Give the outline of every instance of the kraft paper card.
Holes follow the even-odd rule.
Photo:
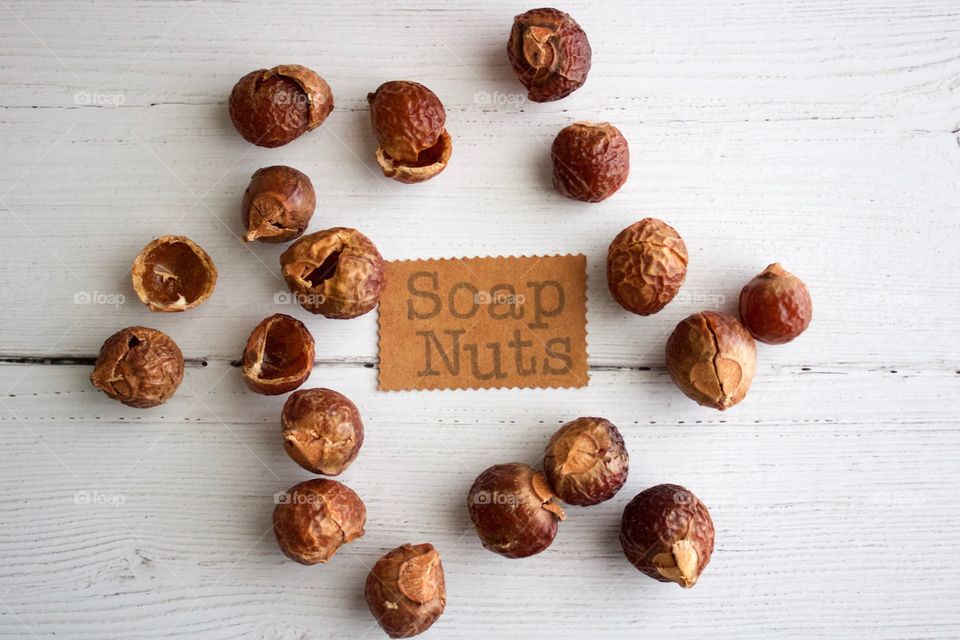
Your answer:
[[[499,257],[392,261],[387,264],[388,283],[379,303],[379,389],[384,390],[581,387],[588,385],[586,333],[586,258],[582,255]]]

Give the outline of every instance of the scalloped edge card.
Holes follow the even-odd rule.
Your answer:
[[[588,383],[586,308],[586,256],[568,255],[466,258],[391,261],[387,263],[387,285],[379,304],[379,390],[406,390],[585,387]]]

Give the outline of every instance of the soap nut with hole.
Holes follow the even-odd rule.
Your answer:
[[[478,476],[468,492],[468,511],[484,548],[509,558],[525,558],[541,552],[548,548],[557,534],[558,523],[564,519],[565,515],[546,479],[542,473],[523,463],[510,463],[491,466]]]
[[[710,560],[714,547],[714,524],[706,507],[693,493],[681,486],[672,484],[662,484],[647,489],[635,496],[625,508],[622,516],[620,539],[623,551],[628,561],[644,574],[661,582],[674,582],[685,588],[693,587]]]
[[[613,497],[626,482],[629,468],[629,458],[623,438],[616,426],[604,418],[592,417],[582,417],[565,424],[552,436],[545,450],[544,473],[550,485],[562,501],[568,504],[580,506],[589,506],[601,503]]]
[[[177,344],[166,334],[158,330],[140,326],[134,326],[123,329],[109,337],[102,345],[91,378],[92,384],[114,399],[128,406],[136,408],[148,408],[160,405],[174,395],[182,381],[184,373],[184,358]]]
[[[273,515],[273,528],[278,544],[285,555],[299,563],[309,565],[328,562],[341,546],[363,536],[366,519],[366,510],[363,502],[355,492],[342,483],[327,479],[313,479],[300,483],[276,496],[276,505]]]
[[[302,322],[286,314],[274,314],[261,321],[250,334],[242,358],[242,372],[247,386],[254,392],[266,395],[277,395],[289,392],[301,386],[310,376],[314,362],[315,346],[313,337]]]
[[[284,448],[288,455],[303,468],[314,473],[326,475],[337,475],[343,472],[357,457],[364,440],[364,428],[357,407],[345,396],[333,390],[322,388],[299,390],[290,395],[283,408],[281,419]]]
[[[429,543],[415,545],[405,544],[390,551],[379,559],[369,572],[366,582],[364,595],[370,611],[382,629],[392,638],[408,638],[421,634],[431,627],[443,613],[446,602],[445,576],[438,551]]]
[[[196,243],[184,236],[165,235],[157,238],[144,247],[134,261],[131,270],[133,287],[140,300],[153,312],[180,312],[196,307],[210,297],[216,285],[218,273],[209,255]]]
[[[320,126],[333,110],[334,104],[332,91],[326,81],[312,70],[300,65],[280,65],[273,68],[256,70],[242,77],[233,88],[229,100],[229,113],[234,126],[244,139],[258,146],[271,148],[281,146]]]
[[[384,261],[373,242],[356,229],[338,227],[309,234],[295,241],[279,258],[284,278],[298,302],[309,312],[336,319],[349,319],[364,315],[376,307],[386,283],[386,270]]]
[[[584,84],[591,66],[592,52],[585,32],[570,15],[553,8],[541,8],[528,11],[515,17],[507,45],[508,58],[518,78],[528,91],[528,99],[537,102],[547,102],[564,98]]]
[[[383,84],[373,93],[368,94],[372,126],[379,145],[376,151],[376,158],[385,176],[401,182],[411,184],[425,181],[437,175],[446,168],[452,152],[452,139],[445,127],[446,113],[443,104],[431,90],[419,83],[408,81],[391,81]]]
[[[741,402],[747,394],[755,374],[756,364],[756,346],[753,338],[744,326],[734,317],[723,313],[705,311],[688,316],[678,324],[668,339],[666,346],[666,364],[669,375],[678,388],[690,398],[702,405],[720,410],[725,410]]]
[[[292,167],[284,166],[271,166],[255,171],[243,196],[241,207],[245,234],[243,239],[248,242],[256,240],[265,243],[281,243],[296,239],[302,235],[307,228],[316,206],[315,190],[308,176]]]

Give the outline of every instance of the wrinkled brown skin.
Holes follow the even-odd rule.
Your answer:
[[[544,462],[544,473],[550,485],[562,501],[568,504],[580,506],[590,506],[609,500],[621,489],[627,479],[629,468],[629,458],[622,436],[616,426],[604,418],[590,417],[581,417],[562,426],[551,438],[546,448]]]
[[[411,184],[428,180],[443,171],[447,165],[452,152],[452,140],[445,128],[446,113],[442,103],[432,91],[419,83],[407,81],[391,81],[383,84],[373,93],[368,94],[372,126],[379,143],[376,153],[377,161],[386,176],[401,182]]]
[[[310,376],[314,362],[315,348],[314,339],[304,324],[293,317],[283,314],[274,314],[261,321],[250,334],[242,357],[242,373],[249,389],[255,392],[266,395],[279,395],[294,390],[303,384]]]
[[[281,146],[320,126],[334,108],[333,93],[325,80],[313,71],[300,65],[281,65],[270,69],[261,69],[250,73],[241,78],[233,88],[229,101],[229,110],[231,119],[238,132],[249,142],[258,146],[271,148]]]
[[[608,123],[577,122],[562,129],[555,138],[551,150],[553,165],[553,183],[558,192],[569,198],[583,202],[598,203],[613,195],[627,180],[629,173],[629,149],[627,141],[616,127]]]
[[[275,508],[273,515],[273,527],[278,544],[285,555],[297,562],[308,565],[327,562],[341,546],[363,536],[366,517],[365,505],[356,493],[342,483],[327,479],[313,479],[298,484],[287,491]]]
[[[187,237],[167,235],[157,238],[144,247],[133,262],[131,269],[132,284],[137,296],[153,312],[180,312],[196,307],[211,296],[216,284],[218,273],[209,255],[198,245]]]
[[[302,235],[308,226],[316,205],[315,191],[309,177],[294,168],[283,166],[273,166],[260,169],[254,173],[243,197],[241,209],[245,233],[244,240],[248,242],[255,240],[266,243],[281,243],[296,239]]]
[[[690,491],[678,485],[662,484],[647,489],[636,496],[625,508],[622,516],[620,540],[625,556],[640,572],[661,582],[674,582],[687,589],[694,585],[709,562],[714,548],[714,526],[706,506]]]
[[[364,429],[358,409],[347,397],[333,390],[320,388],[296,391],[287,400],[283,408],[281,420],[285,452],[303,468],[315,473],[326,475],[337,475],[343,472],[357,457],[364,440]]]
[[[591,66],[592,51],[586,35],[579,25],[567,14],[551,7],[531,10],[515,17],[507,47],[508,58],[518,78],[528,90],[529,99],[536,102],[547,102],[564,98],[584,84]]]
[[[384,261],[376,247],[365,235],[354,229],[338,227],[306,235],[293,243],[280,257],[282,273],[291,291],[306,310],[332,319],[348,319],[360,316],[375,308],[386,285],[386,274]]]
[[[123,329],[111,336],[103,343],[91,377],[92,384],[114,399],[128,406],[136,408],[148,408],[160,405],[174,395],[183,378],[184,372],[184,359],[179,347],[169,336],[155,329],[138,326]]]
[[[543,474],[522,463],[509,463],[490,467],[478,476],[470,489],[468,497],[468,509],[483,546],[489,550],[509,558],[525,558],[544,551],[552,542],[558,530],[558,522],[563,520],[565,516]]]
[[[792,341],[806,330],[812,319],[812,302],[809,291],[803,281],[781,267],[780,263],[773,263],[754,278],[742,289],[739,300],[740,319],[756,340],[769,344],[782,344]]]
[[[365,587],[365,598],[371,612],[382,629],[392,638],[408,638],[421,634],[432,626],[444,611],[446,602],[445,577],[439,554],[430,543],[415,545],[405,544],[392,550],[379,559],[369,573]]]
[[[675,384],[689,397],[702,405],[722,410],[732,407],[744,399],[752,383],[756,366],[756,347],[753,338],[743,325],[734,317],[723,313],[704,311],[690,316],[679,323],[667,341],[666,350],[666,362],[668,371]]]
[[[631,225],[619,233],[609,247],[606,270],[608,287],[615,300],[625,309],[636,314],[646,316],[659,312],[676,296],[685,280],[688,263],[688,253],[684,242],[676,230],[660,220],[653,218],[646,218]]]

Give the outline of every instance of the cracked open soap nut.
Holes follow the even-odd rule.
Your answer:
[[[301,65],[281,65],[273,68],[256,70],[242,77],[233,88],[229,101],[230,117],[237,131],[250,143],[269,148],[281,146],[320,126],[332,111],[334,104],[332,92],[325,80],[313,71]]]
[[[686,395],[700,404],[720,410],[724,410],[737,404],[746,396],[754,376],[756,365],[756,349],[754,340],[748,331],[736,318],[724,313],[705,311],[687,317],[677,325],[666,344],[666,365],[672,380]]]
[[[282,272],[290,290],[305,309],[313,313],[336,319],[348,319],[363,315],[375,308],[386,285],[385,264],[374,243],[356,229],[338,227],[306,235],[294,242],[280,257]]]
[[[806,330],[812,320],[812,301],[808,290],[804,282],[777,263],[773,263],[750,281],[741,291],[739,301],[739,310],[741,321],[756,339],[769,344],[783,344],[793,340]]]
[[[366,517],[365,505],[355,492],[342,483],[327,479],[313,479],[298,484],[278,496],[273,515],[273,527],[278,544],[285,555],[299,563],[309,565],[327,562],[341,546],[363,536]]]
[[[123,329],[109,337],[102,345],[90,381],[110,397],[128,406],[139,408],[148,408],[160,405],[174,395],[183,378],[184,372],[184,359],[179,347],[169,336],[159,330],[138,326]]]
[[[358,409],[347,397],[333,390],[321,388],[296,391],[288,398],[283,408],[281,420],[285,450],[292,459],[305,469],[318,474],[337,475],[343,472],[357,456],[363,443],[364,430]]]
[[[168,235],[157,238],[144,247],[134,261],[131,270],[132,285],[140,300],[153,312],[181,312],[199,305],[212,295],[218,278],[218,273],[209,255],[198,245],[187,237]]]
[[[445,127],[446,114],[442,103],[430,89],[419,83],[408,81],[391,81],[383,84],[373,93],[368,94],[372,126],[379,143],[376,153],[377,161],[385,176],[404,183],[418,183],[434,177],[445,169],[452,152],[452,139]]]
[[[636,496],[625,508],[622,517],[620,539],[625,556],[640,572],[661,582],[674,582],[687,589],[694,585],[709,562],[714,548],[714,526],[706,506],[690,491],[678,485],[662,484],[647,489]]]
[[[528,11],[515,17],[507,46],[508,58],[518,78],[528,90],[528,99],[537,102],[554,101],[565,97],[583,85],[590,69],[592,53],[586,34],[571,16],[554,8],[541,8]]]
[[[255,240],[266,243],[283,243],[300,237],[308,226],[316,205],[315,190],[308,176],[292,167],[284,166],[270,166],[259,170],[254,173],[242,199],[242,217],[245,230],[244,240],[248,242]]]
[[[261,321],[250,334],[242,357],[242,371],[246,384],[252,391],[266,395],[277,395],[289,392],[301,386],[309,377],[314,363],[315,347],[314,339],[304,324],[293,317],[283,314],[274,314]]]
[[[581,506],[590,506],[609,500],[620,490],[628,477],[629,459],[622,436],[616,426],[604,418],[590,417],[581,417],[562,426],[551,438],[546,448],[544,462],[544,472],[549,484],[564,503]]]
[[[558,530],[558,522],[564,519],[565,515],[543,474],[522,463],[510,463],[492,466],[478,476],[470,489],[468,497],[468,511],[484,548],[509,558],[524,558],[544,551],[552,542]]]
[[[371,612],[382,629],[392,638],[409,638],[423,633],[433,625],[444,611],[446,600],[445,577],[439,554],[430,543],[414,545],[405,544],[392,550],[379,559],[368,574],[365,587],[365,598]]]
[[[627,180],[629,173],[629,149],[627,141],[617,128],[608,123],[577,122],[562,129],[557,135],[551,147],[551,156],[553,164],[553,183],[558,192],[569,198],[583,202],[598,203],[613,195]]]
[[[687,273],[688,255],[685,243],[676,230],[662,221],[654,218],[645,218],[622,230],[609,246],[606,270],[608,287],[615,300],[625,309],[639,315],[649,315],[659,312],[675,297],[684,282]]]

